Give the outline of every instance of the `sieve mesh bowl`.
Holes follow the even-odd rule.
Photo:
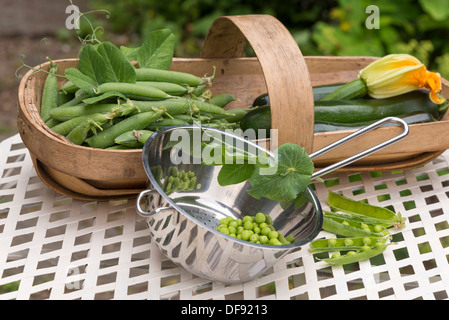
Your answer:
[[[229,159],[222,154],[233,155],[229,158],[237,160],[236,155],[245,155],[247,161],[264,159],[276,164],[272,153],[242,136],[216,129],[193,126],[175,126],[156,131],[145,143],[142,154],[144,167],[150,182],[149,189],[140,193],[137,202],[137,212],[146,218],[151,232],[161,250],[171,259],[180,264],[193,273],[209,279],[225,282],[242,282],[250,280],[265,272],[275,264],[279,259],[290,251],[299,249],[318,235],[323,223],[323,213],[319,202],[310,185],[305,191],[291,206],[264,198],[255,199],[247,193],[251,186],[248,181],[224,186],[217,183],[221,166],[217,164]],[[217,220],[229,216],[240,218],[247,215],[255,216],[259,211],[269,215],[276,230],[286,237],[291,236],[296,240],[291,244],[279,246],[256,244],[234,238],[216,231]],[[320,170],[314,172],[311,178],[315,178],[347,165],[382,149],[406,137],[409,131],[408,125],[401,119],[396,117],[387,117],[352,133],[311,154],[312,159],[385,125],[393,124],[402,128],[396,136]],[[186,183],[173,179],[175,171],[177,178],[180,171],[192,173]],[[141,205],[143,197],[147,199],[149,209],[142,210]],[[159,228],[162,223],[161,217],[165,217],[164,228]],[[170,212],[170,218],[164,216]],[[219,145],[218,149],[210,147]]]
[[[233,133],[211,128],[201,128],[194,126],[178,126],[160,129],[148,139],[143,149],[143,164],[149,179],[149,187],[138,196],[137,207],[139,214],[146,217],[151,236],[157,245],[166,256],[189,271],[201,277],[226,283],[245,282],[253,279],[267,271],[284,255],[294,250],[300,250],[303,245],[311,241],[320,232],[322,224],[322,211],[318,200],[310,186],[304,193],[302,205],[297,209],[292,205],[285,207],[280,203],[266,198],[256,199],[250,196],[247,192],[251,187],[248,181],[232,185],[222,186],[216,181],[221,165],[206,165],[198,160],[199,154],[190,150],[187,155],[180,153],[179,141],[174,136],[180,137],[181,130],[191,138],[196,134],[219,135],[222,141],[245,148],[249,152],[263,152],[273,157],[269,151]],[[247,215],[255,216],[259,211],[269,215],[277,231],[285,236],[293,236],[295,240],[292,244],[279,246],[258,244],[238,239],[215,230],[221,218],[229,216],[236,218],[242,218]],[[167,189],[168,182],[174,170],[178,172],[192,172],[196,180],[192,188],[176,189]]]

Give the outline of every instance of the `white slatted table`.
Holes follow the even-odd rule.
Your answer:
[[[254,281],[236,285],[223,285],[193,276],[167,259],[152,242],[144,221],[135,211],[135,199],[101,202],[81,201],[62,196],[46,186],[37,176],[27,150],[17,135],[0,142],[0,299],[235,299],[445,299],[449,297],[449,151],[422,168],[402,172],[388,173],[333,174],[325,177],[325,183],[315,184],[317,194],[326,209],[326,190],[342,191],[344,195],[357,199],[366,199],[373,204],[392,207],[407,218],[406,228],[394,232],[393,240],[398,243],[388,248],[384,254],[374,259],[345,267],[330,267],[309,253],[307,247],[286,256],[269,273]],[[318,237],[331,236],[323,231]]]

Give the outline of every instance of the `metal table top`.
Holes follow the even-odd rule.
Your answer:
[[[417,299],[432,300],[449,299],[449,151],[421,168],[398,172],[333,173],[324,177],[324,182],[315,183],[316,192],[325,210],[327,190],[338,191],[354,199],[366,199],[372,204],[391,207],[407,218],[405,228],[393,232],[394,244],[379,257],[342,267],[331,267],[310,253],[307,246],[282,258],[271,270],[258,279],[241,284],[225,285],[200,278],[189,273],[166,258],[152,241],[143,218],[135,212],[135,198],[111,201],[84,201],[68,198],[47,187],[36,174],[30,156],[18,134],[0,142],[0,299],[142,299],[161,300],[165,299],[198,300],[208,299],[227,300],[355,299]],[[318,237],[330,237],[323,230]]]

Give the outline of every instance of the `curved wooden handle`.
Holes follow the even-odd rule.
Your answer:
[[[226,16],[216,19],[211,26],[203,44],[201,58],[237,58],[243,56],[247,41],[256,54],[262,69],[270,98],[272,121],[272,128],[278,129],[278,145],[289,142],[298,144],[306,149],[308,153],[312,153],[314,128],[314,104],[312,88],[309,72],[303,56],[298,46],[289,32],[280,21],[270,15],[246,15],[242,16]],[[271,144],[275,143],[272,138]]]

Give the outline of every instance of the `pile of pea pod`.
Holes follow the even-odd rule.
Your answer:
[[[197,178],[195,172],[191,171],[179,170],[175,165],[169,168],[166,176],[163,175],[162,167],[160,165],[156,166],[152,166],[151,170],[155,178],[159,183],[166,194],[169,195],[175,192],[185,191],[189,191],[200,188],[201,184],[197,183]]]
[[[323,230],[336,235],[336,238],[322,239],[318,239],[311,242],[309,248],[311,252],[334,252],[329,258],[320,259],[334,266],[344,265],[369,259],[378,255],[384,252],[388,246],[392,244],[390,241],[390,228],[404,228],[405,219],[401,217],[400,213],[397,214],[387,208],[371,205],[365,202],[352,200],[337,193],[329,191],[327,201],[332,210],[325,212],[323,220]]]
[[[100,100],[96,97],[91,96],[71,83],[65,83],[59,90],[55,74],[57,66],[52,65],[43,89],[41,108],[41,115],[45,123],[55,132],[62,135],[75,144],[105,149],[130,149],[141,148],[148,137],[155,131],[168,126],[198,124],[204,126],[225,129],[238,128],[240,119],[246,114],[248,110],[240,109],[227,110],[223,108],[236,99],[231,94],[225,93],[213,95],[209,88],[212,84],[213,77],[198,77],[188,73],[151,69],[145,70],[136,68],[137,74],[137,83],[106,83],[99,86],[98,91],[104,99]]]

